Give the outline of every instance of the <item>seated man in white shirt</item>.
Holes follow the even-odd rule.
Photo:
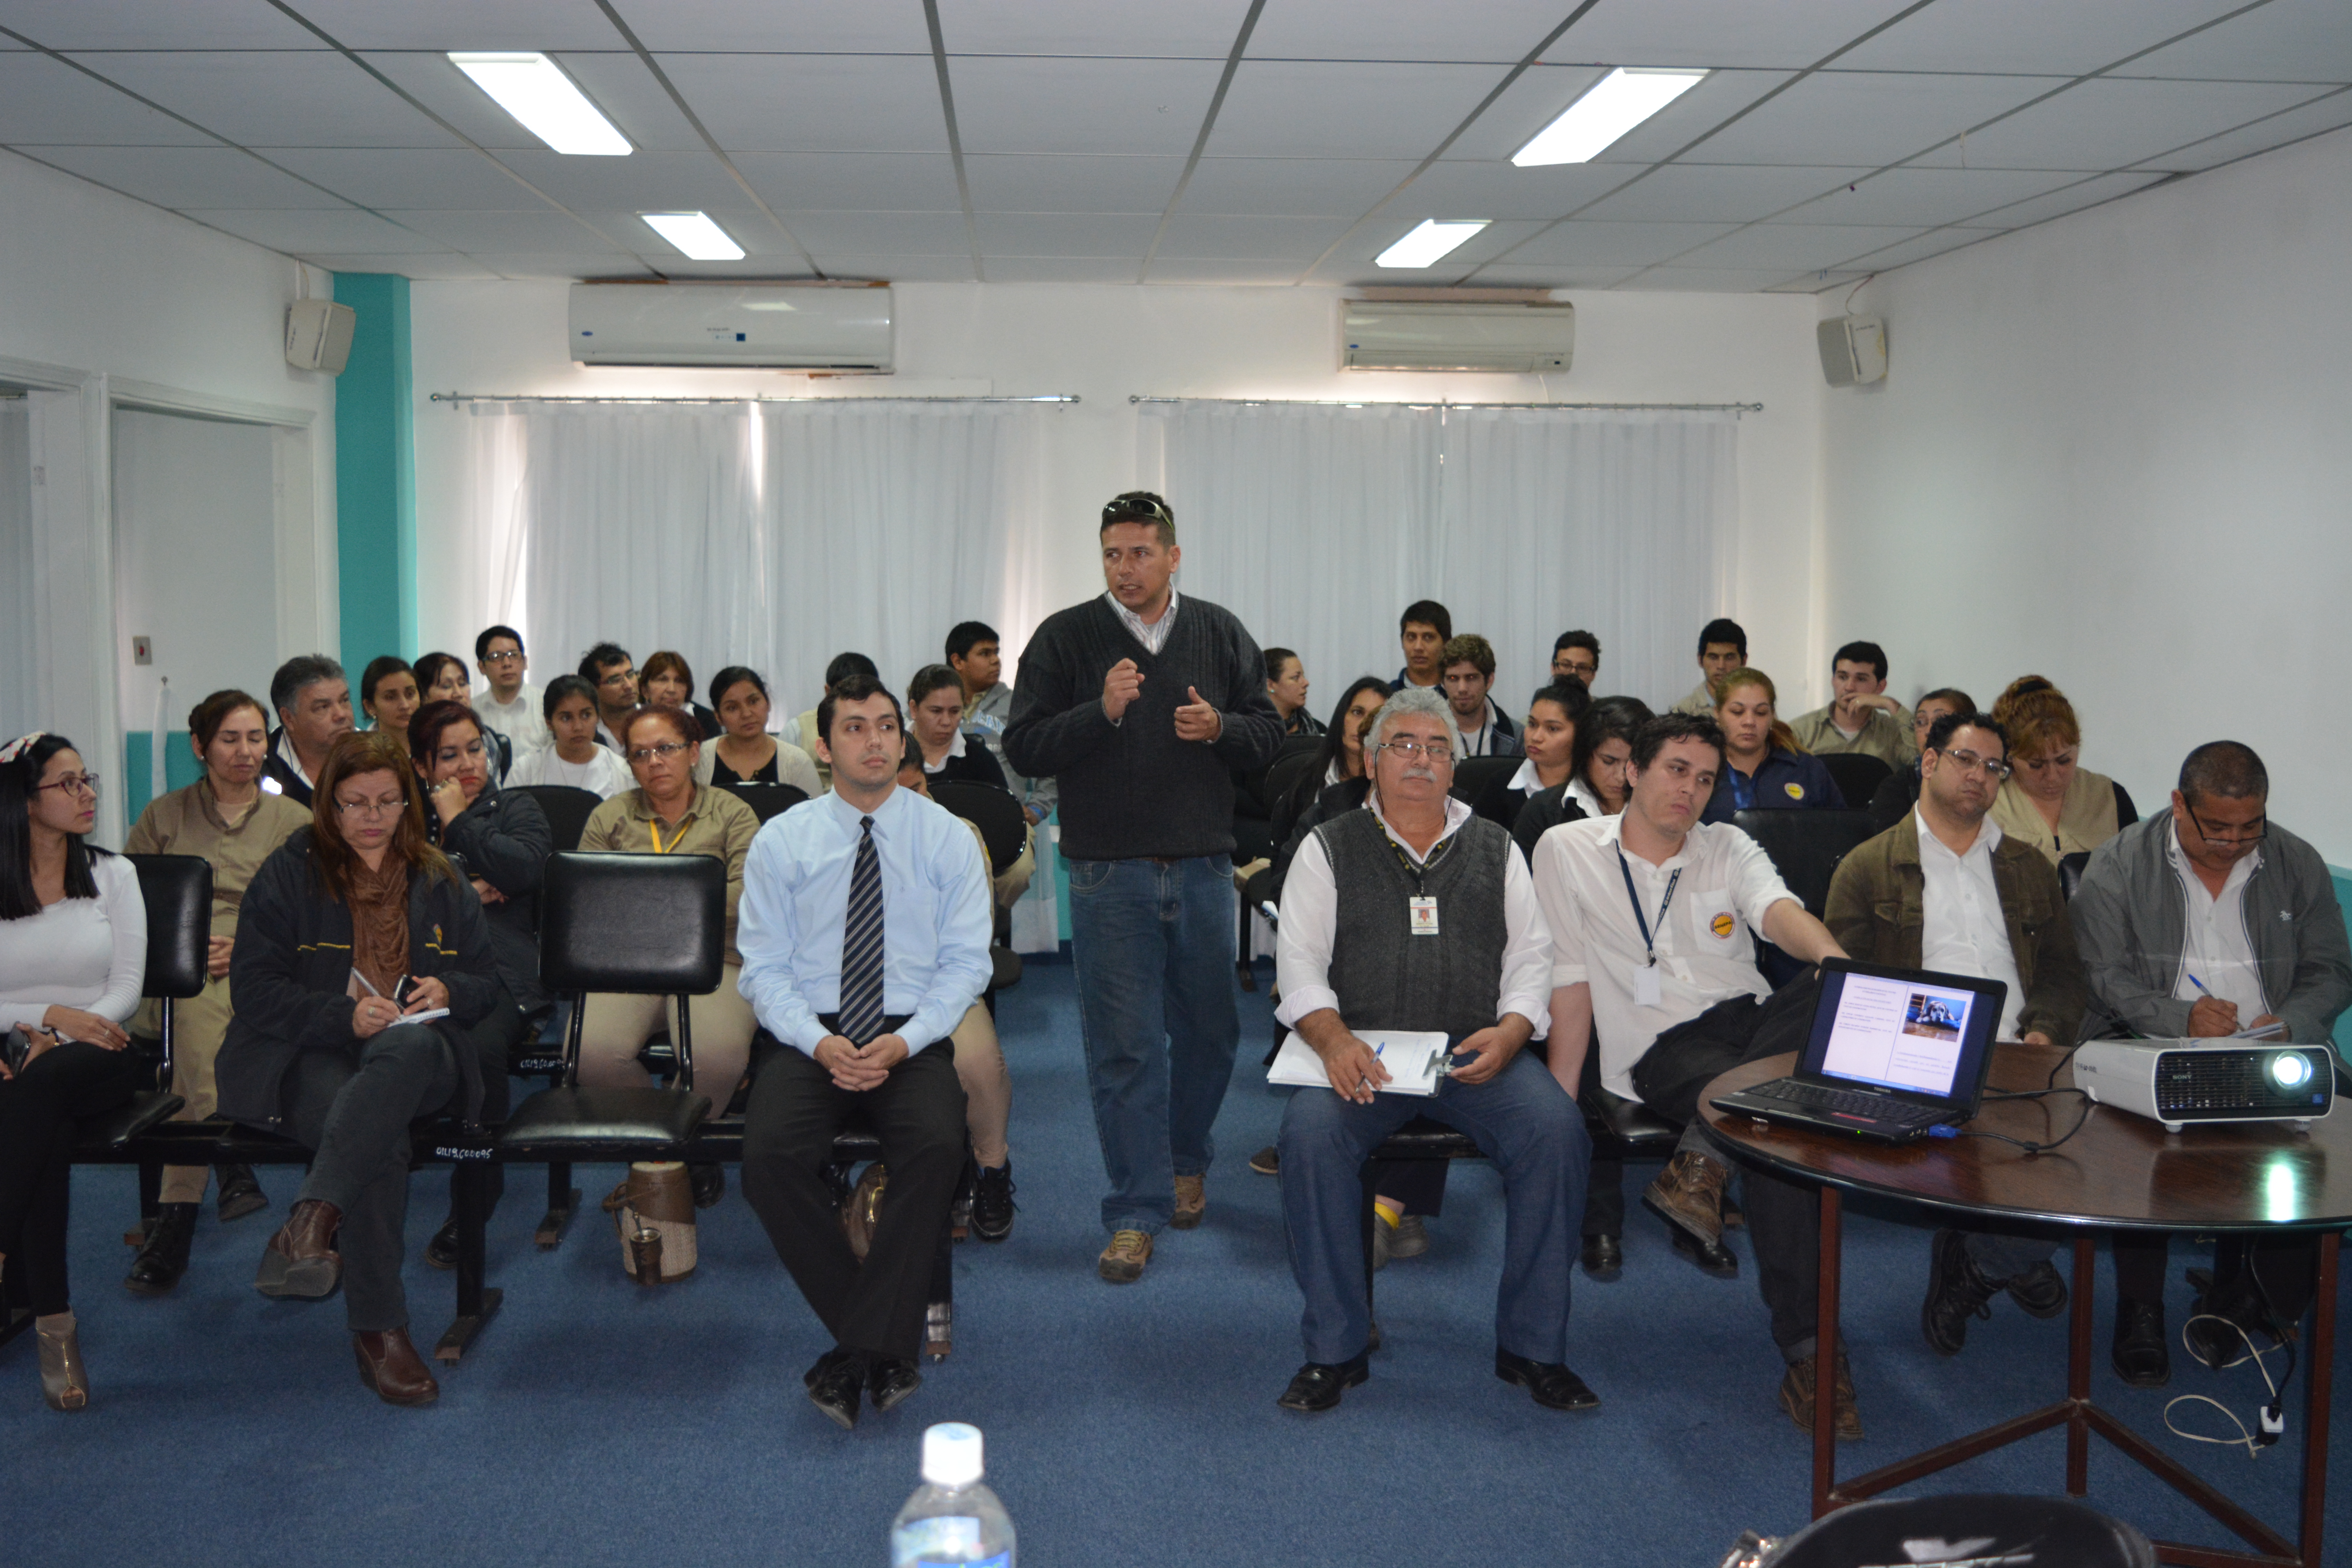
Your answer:
[[[835,775],[830,793],[795,806],[762,827],[747,858],[740,911],[740,987],[761,1024],[752,1047],[756,1077],[744,1120],[743,1188],[782,1260],[835,1343],[805,1376],[811,1401],[844,1428],[855,1428],[862,1392],[885,1411],[915,1392],[934,1251],[965,1162],[965,1102],[949,1036],[991,980],[989,903],[980,852],[969,829],[943,808],[895,784],[906,746],[898,702],[870,676],[840,681],[818,706],[819,745]],[[858,1117],[880,1137],[889,1188],[865,1260],[853,1254],[824,1174],[835,1136]]]
[[[542,690],[526,680],[528,660],[520,634],[509,626],[494,625],[478,633],[476,643],[477,664],[488,683],[485,689],[474,697],[473,709],[487,726],[507,736],[516,760],[550,742],[551,736],[542,713]]]
[[[1291,1264],[1306,1302],[1302,1324],[1307,1360],[1276,1403],[1304,1413],[1328,1411],[1366,1378],[1372,1335],[1361,1234],[1362,1163],[1386,1136],[1424,1113],[1470,1134],[1504,1175],[1507,1213],[1506,1256],[1496,1320],[1496,1373],[1553,1410],[1591,1410],[1600,1400],[1564,1363],[1570,1274],[1591,1146],[1582,1120],[1566,1091],[1521,1048],[1545,1027],[1551,942],[1526,868],[1506,832],[1447,796],[1454,763],[1446,703],[1432,690],[1409,688],[1388,699],[1366,736],[1374,787],[1366,809],[1341,814],[1313,830],[1293,862],[1283,894],[1277,957],[1281,1023],[1293,1027],[1321,1058],[1332,1087],[1298,1089],[1287,1105],[1277,1146]],[[1444,1034],[1457,1063],[1428,1098],[1377,1091],[1392,1075],[1358,1033],[1388,1030]]]
[[[1628,764],[1626,809],[1615,816],[1562,824],[1537,841],[1532,879],[1553,939],[1550,1064],[1563,1086],[1573,1087],[1587,1042],[1597,1033],[1603,1090],[1643,1100],[1633,1075],[1664,1033],[1685,1029],[1660,1048],[1671,1054],[1691,1026],[1722,1005],[1748,1026],[1769,988],[1756,963],[1755,932],[1807,964],[1843,953],[1829,932],[1789,890],[1760,847],[1736,826],[1699,821],[1723,763],[1722,731],[1710,717],[1670,713],[1647,721],[1637,732]],[[1745,1185],[1745,1206],[1775,1335],[1790,1365],[1781,1397],[1810,1422],[1816,1367],[1811,1274],[1798,1265],[1815,1199],[1809,1191],[1752,1176]],[[1644,1202],[1677,1227],[1676,1244],[1712,1273],[1737,1268],[1722,1247],[1722,1195],[1729,1173],[1706,1139],[1691,1103],[1659,1105],[1651,1108],[1689,1128],[1666,1169],[1644,1194]],[[1841,1426],[1858,1434],[1842,1352],[1837,1356]]]

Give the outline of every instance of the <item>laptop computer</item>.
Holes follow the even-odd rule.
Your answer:
[[[1837,960],[1826,961],[1811,1032],[1795,1074],[1710,1100],[1717,1110],[1883,1143],[1905,1143],[1929,1136],[1932,1127],[1960,1124],[1973,1118],[1979,1105],[2007,987],[1998,981]]]

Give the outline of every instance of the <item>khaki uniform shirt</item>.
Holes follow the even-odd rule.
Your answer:
[[[705,855],[719,859],[727,868],[725,907],[725,962],[740,967],[741,961],[737,947],[737,921],[746,857],[761,826],[753,808],[726,791],[697,785],[688,814],[674,826],[661,826],[642,787],[609,798],[591,815],[578,847],[583,852]]]
[[[1790,727],[1801,748],[1817,755],[1849,752],[1870,755],[1886,763],[1890,770],[1898,770],[1916,759],[1912,716],[1906,709],[1872,710],[1860,731],[1849,738],[1832,722],[1833,703],[1796,718]]]
[[[213,868],[211,935],[234,938],[242,898],[259,866],[298,829],[311,825],[312,812],[282,796],[265,791],[233,827],[214,797],[209,780],[204,780],[151,801],[125,841],[125,853],[195,856],[207,860]]]

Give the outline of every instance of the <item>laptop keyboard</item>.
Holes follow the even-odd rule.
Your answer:
[[[1788,1077],[1764,1083],[1748,1091],[1751,1095],[1785,1101],[1820,1111],[1862,1116],[1909,1126],[1928,1126],[1948,1119],[1950,1113],[1945,1110],[1885,1097],[1830,1089]]]

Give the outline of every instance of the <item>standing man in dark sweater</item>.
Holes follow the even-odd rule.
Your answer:
[[[1004,752],[1022,775],[1056,777],[1089,1084],[1110,1187],[1101,1215],[1113,1238],[1097,1261],[1106,1280],[1139,1279],[1162,1227],[1196,1227],[1205,1213],[1204,1175],[1213,1156],[1211,1131],[1233,1070],[1239,1033],[1231,961],[1234,944],[1231,771],[1264,766],[1279,748],[1282,727],[1265,693],[1262,651],[1233,614],[1202,599],[1180,599],[1171,582],[1181,562],[1171,510],[1150,492],[1125,492],[1104,508],[1099,533],[1107,595],[1049,616],[1023,650]]]

